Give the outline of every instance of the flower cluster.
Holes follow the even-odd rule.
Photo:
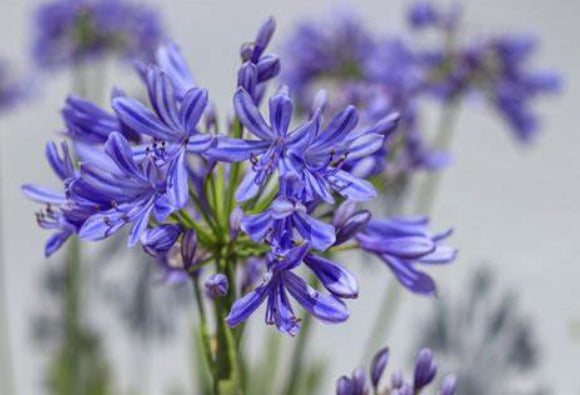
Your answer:
[[[538,119],[531,109],[532,101],[539,96],[558,91],[560,87],[560,79],[556,73],[549,71],[537,71],[530,68],[530,59],[537,47],[537,42],[533,36],[520,34],[504,34],[476,40],[462,44],[426,51],[419,56],[427,71],[426,84],[426,91],[436,95],[447,101],[457,101],[464,95],[474,92],[482,94],[507,123],[517,139],[523,142],[529,142],[538,130]],[[459,13],[456,8],[446,12],[438,9],[431,3],[417,3],[409,10],[409,23],[418,29],[425,29],[429,28],[441,31],[443,35],[455,40],[455,32],[459,23]]]
[[[55,0],[42,5],[36,10],[33,55],[38,66],[45,68],[52,68],[73,64],[111,52],[117,52],[128,58],[150,58],[160,41],[162,34],[162,28],[156,13],[140,4],[135,4],[122,0]]]
[[[394,110],[402,114],[399,126],[391,138],[390,149],[379,150],[372,156],[347,162],[345,166],[364,176],[383,173],[392,178],[418,170],[438,170],[449,163],[449,157],[437,141],[432,144],[426,143],[426,134],[419,123],[421,98],[433,96],[444,99],[444,105],[455,106],[470,93],[477,92],[486,96],[520,141],[529,141],[538,129],[538,121],[531,109],[533,100],[540,95],[556,91],[559,87],[559,79],[554,73],[533,71],[528,65],[536,43],[528,36],[502,35],[461,45],[457,42],[461,11],[457,6],[445,11],[436,8],[432,2],[418,2],[409,7],[408,24],[416,31],[430,29],[440,33],[442,44],[425,50],[406,37],[390,35],[375,36],[366,30],[362,21],[356,18],[351,10],[340,10],[331,19],[307,21],[298,25],[286,46],[289,61],[285,65],[282,78],[296,94],[302,109],[310,109],[312,93],[322,85],[331,87],[332,93],[327,109],[331,111],[338,107],[355,103],[361,110],[362,125],[371,124]]]
[[[68,97],[63,113],[69,139],[74,142],[78,167],[64,142],[60,156],[55,143],[47,144],[47,160],[64,184],[62,192],[25,184],[24,193],[47,207],[37,215],[41,226],[55,231],[44,250],[50,256],[74,233],[83,240],[100,241],[128,226],[128,246],[142,245],[146,252],[157,257],[169,280],[197,279],[201,270],[212,264],[215,271],[205,282],[205,293],[230,312],[222,318],[232,327],[246,320],[262,303],[266,302],[266,323],[275,325],[280,331],[293,335],[301,328],[289,297],[318,319],[332,323],[345,321],[350,314],[343,300],[358,297],[358,285],[352,272],[334,260],[336,251],[357,248],[379,255],[406,287],[417,293],[434,294],[434,282],[414,268],[416,262],[441,263],[453,260],[455,251],[438,243],[445,235],[430,235],[425,218],[373,220],[370,212],[355,207],[377,195],[373,185],[346,165],[385,149],[387,138],[397,125],[398,115],[389,113],[375,122],[358,126],[359,114],[354,106],[345,106],[327,117],[321,100],[306,119],[295,121],[294,105],[287,87],[282,86],[269,97],[267,118],[259,107],[267,85],[280,71],[280,58],[265,51],[276,27],[273,18],[267,19],[253,42],[242,45],[238,84],[233,97],[235,115],[225,129],[220,128],[207,91],[195,83],[183,55],[174,43],[160,47],[153,63],[138,63],[136,68],[145,85],[149,103],[143,103],[116,89],[111,96],[112,113],[78,97]],[[296,272],[299,267],[309,268],[315,281],[308,282]],[[238,284],[237,270],[244,272],[243,284]]]
[[[389,386],[382,387],[380,383],[389,360],[389,349],[385,347],[377,352],[373,358],[371,364],[369,371],[370,375],[370,385],[369,385],[367,373],[361,368],[355,369],[350,377],[346,376],[340,377],[337,382],[336,395],[368,395],[371,391],[371,386],[375,394],[408,395],[418,394],[423,390],[427,388],[435,379],[437,372],[437,367],[433,359],[433,354],[431,350],[427,349],[422,349],[418,354],[416,358],[413,379],[410,381],[406,380],[401,370],[397,369],[392,372]],[[456,378],[452,375],[447,375],[441,381],[440,389],[436,394],[443,395],[454,395],[456,387]]]

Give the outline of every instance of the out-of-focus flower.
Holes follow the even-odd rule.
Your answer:
[[[52,0],[40,5],[36,11],[34,21],[34,32],[33,55],[37,65],[43,68],[53,68],[74,64],[110,53],[116,53],[127,58],[151,59],[162,37],[162,28],[157,14],[144,5],[123,0]]]

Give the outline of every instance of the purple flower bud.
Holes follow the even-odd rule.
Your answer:
[[[416,359],[414,377],[414,387],[416,391],[420,390],[431,383],[435,377],[437,370],[437,368],[433,360],[433,352],[429,349],[422,349],[419,353]]]
[[[253,97],[257,84],[257,68],[253,63],[249,62],[245,62],[239,70],[238,73],[238,86],[242,87]]]
[[[229,221],[230,233],[230,237],[232,240],[236,238],[239,232],[240,228],[241,221],[242,219],[244,214],[242,209],[238,206],[236,206],[233,210],[230,216]]]
[[[181,256],[183,261],[183,265],[186,270],[189,270],[193,263],[195,258],[195,254],[197,249],[197,237],[196,233],[194,229],[188,229],[183,235],[181,242]]]
[[[153,256],[161,255],[167,253],[175,243],[181,232],[181,226],[177,224],[164,224],[151,228],[145,231],[142,237],[142,241],[143,249],[149,254]]]
[[[206,280],[204,284],[206,295],[211,298],[215,298],[222,297],[226,295],[228,291],[229,285],[227,277],[223,273],[218,273],[212,275]]]
[[[391,384],[392,388],[397,389],[402,387],[403,386],[404,378],[403,373],[400,368],[395,369],[391,374]]]
[[[277,76],[281,69],[280,63],[280,59],[275,55],[265,55],[260,59],[256,65],[257,69],[257,79],[258,83],[267,81]]]
[[[243,272],[241,285],[242,293],[245,294],[256,282],[260,278],[265,271],[267,266],[265,258],[253,256],[249,258],[243,268]]]
[[[351,378],[352,386],[352,390],[353,395],[367,395],[369,391],[366,374],[363,368],[357,368],[352,374]]]
[[[373,358],[371,363],[370,372],[372,385],[376,389],[385,369],[388,362],[389,354],[389,350],[387,346],[377,352]]]
[[[455,393],[457,381],[456,377],[453,375],[448,375],[443,378],[439,395],[452,395]]]
[[[353,395],[353,385],[350,379],[346,376],[343,376],[338,379],[337,383],[337,387],[336,394],[339,395]]]
[[[367,210],[362,210],[355,213],[351,216],[347,220],[342,226],[336,229],[336,240],[335,245],[341,244],[347,241],[353,237],[359,232],[363,230],[371,218],[371,213]]]
[[[335,211],[333,219],[333,225],[336,229],[340,227],[354,214],[356,207],[356,201],[347,199],[340,204]]]
[[[256,37],[254,50],[252,56],[252,62],[256,63],[270,42],[276,28],[276,23],[274,17],[270,16],[263,23]]]
[[[245,42],[247,43],[243,43],[240,49],[240,56],[243,62],[246,62],[251,60],[253,51],[254,49],[254,45],[253,43]]]

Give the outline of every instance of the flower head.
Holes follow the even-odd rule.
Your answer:
[[[122,0],[53,0],[41,5],[35,12],[35,35],[33,53],[36,63],[41,67],[52,68],[81,62],[111,52],[117,52],[128,58],[151,58],[154,50],[158,44],[162,35],[162,29],[157,14],[148,8]]]

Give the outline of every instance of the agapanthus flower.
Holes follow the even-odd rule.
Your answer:
[[[52,0],[39,6],[35,13],[33,53],[36,63],[41,67],[50,68],[77,63],[109,53],[118,53],[129,59],[135,58],[150,59],[162,36],[162,28],[157,14],[146,6],[121,0]]]
[[[299,320],[294,313],[288,297],[288,293],[307,311],[314,316],[323,321],[331,323],[343,322],[348,318],[349,314],[347,307],[339,298],[356,296],[358,288],[352,274],[341,266],[329,260],[309,254],[310,244],[306,242],[301,245],[289,249],[285,251],[274,251],[267,256],[268,271],[264,276],[261,284],[237,300],[234,304],[226,320],[229,325],[234,326],[245,320],[267,299],[266,318],[266,324],[275,324],[278,330],[293,335],[300,329]],[[331,294],[327,294],[310,286],[306,281],[296,274],[292,270],[299,266],[304,260]],[[339,290],[340,295],[334,294]]]
[[[519,141],[528,142],[535,136],[539,126],[537,117],[531,109],[532,102],[539,96],[558,91],[560,87],[560,77],[552,71],[539,71],[531,69],[529,63],[537,45],[535,38],[529,35],[505,34],[469,41],[451,49],[446,45],[439,49],[426,51],[421,55],[427,77],[424,91],[433,93],[446,101],[456,101],[464,95],[475,92],[483,95],[509,126]],[[418,5],[418,9],[427,8],[441,20],[452,20],[454,25],[459,22],[459,11],[446,13],[434,8],[433,4]],[[444,23],[425,24],[444,29],[445,34],[454,34],[448,32],[450,22]],[[412,13],[418,11],[412,7]]]
[[[45,246],[45,255],[48,257],[58,250],[66,241],[72,235],[78,231],[85,221],[94,211],[94,203],[89,200],[72,201],[64,191],[34,185],[26,184],[22,188],[25,195],[36,202],[46,205],[45,209],[38,212],[36,218],[40,227],[51,230],[55,232],[48,240]],[[53,171],[66,186],[79,177],[68,147],[65,143],[61,144],[62,156],[58,151],[56,143],[51,142],[46,145],[46,157]]]
[[[285,243],[282,239],[294,233],[299,234],[302,240],[308,241],[313,248],[323,252],[335,243],[336,239],[335,230],[332,225],[319,220],[310,215],[306,206],[301,198],[301,187],[299,181],[295,176],[289,175],[280,180],[280,193],[268,209],[258,214],[245,216],[241,222],[241,228],[255,240],[260,241],[268,239],[269,244],[278,246]]]
[[[72,183],[69,190],[75,200],[90,197],[95,201],[100,201],[104,207],[111,207],[104,210],[100,210],[87,219],[79,231],[79,236],[86,240],[101,240],[111,235],[129,223],[133,223],[128,242],[129,246],[133,246],[139,242],[141,237],[147,228],[152,213],[158,221],[162,221],[176,208],[171,203],[168,184],[168,165],[158,165],[153,156],[147,156],[140,163],[134,159],[131,147],[125,138],[119,132],[115,132],[110,135],[105,147],[106,153],[115,166],[103,168],[87,163],[81,165],[81,178]]]
[[[282,74],[283,79],[297,95],[299,105],[302,109],[311,107],[310,96],[323,84],[327,85],[333,100],[328,100],[325,112],[334,112],[349,104],[358,106],[361,126],[367,127],[396,112],[400,114],[399,122],[393,125],[393,130],[398,126],[398,133],[391,133],[392,141],[402,141],[395,156],[385,147],[358,157],[347,158],[342,166],[352,174],[363,177],[380,174],[387,169],[397,168],[397,173],[407,173],[420,169],[433,170],[427,166],[421,166],[428,161],[415,160],[416,167],[409,167],[406,141],[408,133],[414,133],[416,139],[420,136],[417,117],[416,101],[422,89],[425,75],[420,59],[407,42],[396,36],[375,37],[365,30],[362,23],[352,11],[348,13],[343,11],[327,21],[311,21],[300,24],[286,46],[291,65],[286,64]],[[429,156],[428,147],[423,143],[425,156]]]
[[[371,219],[363,232],[357,234],[356,239],[362,249],[375,254],[388,266],[403,286],[416,293],[428,295],[433,295],[436,291],[435,281],[427,274],[417,269],[418,264],[430,265],[437,264],[445,264],[454,260],[457,251],[453,248],[439,243],[451,234],[451,229],[433,236],[427,229],[428,219],[424,217],[410,218]]]
[[[428,349],[422,349],[417,356],[415,364],[413,381],[406,381],[401,369],[395,369],[392,373],[390,385],[386,386],[381,386],[381,380],[387,365],[389,353],[389,349],[385,347],[377,352],[373,359],[370,368],[371,383],[369,384],[367,374],[363,368],[359,368],[355,369],[350,377],[346,376],[342,376],[337,380],[336,395],[367,395],[371,393],[371,387],[376,394],[381,393],[396,395],[408,395],[419,394],[422,390],[430,385],[434,380],[437,372],[437,368],[433,360],[433,353]],[[454,375],[447,375],[442,378],[440,388],[437,395],[454,395],[456,386],[456,379]]]
[[[213,136],[206,133],[200,133],[197,126],[207,105],[208,97],[207,91],[202,88],[193,87],[186,92],[182,100],[178,100],[173,87],[174,83],[169,75],[163,70],[155,66],[150,66],[146,75],[148,92],[153,111],[146,107],[138,101],[127,96],[119,96],[113,99],[113,107],[117,112],[122,123],[141,134],[148,136],[161,143],[154,145],[153,150],[148,147],[143,148],[142,154],[146,154],[153,151],[153,156],[158,160],[168,164],[167,175],[168,190],[171,201],[178,209],[186,204],[188,197],[188,176],[186,164],[187,153],[203,153],[212,145]]]
[[[293,104],[286,89],[281,89],[269,99],[270,117],[270,124],[265,121],[248,92],[243,88],[238,88],[234,97],[234,106],[239,120],[258,140],[245,140],[222,136],[218,137],[217,146],[207,152],[213,158],[225,161],[239,161],[250,159],[252,163],[252,168],[248,170],[243,180],[236,191],[236,200],[243,201],[251,198],[256,195],[272,173],[276,170],[282,175],[291,170],[293,166],[289,159],[288,151],[303,149],[305,142],[305,135],[314,133],[315,125],[313,121],[307,121],[293,130],[289,131],[293,108]]]

